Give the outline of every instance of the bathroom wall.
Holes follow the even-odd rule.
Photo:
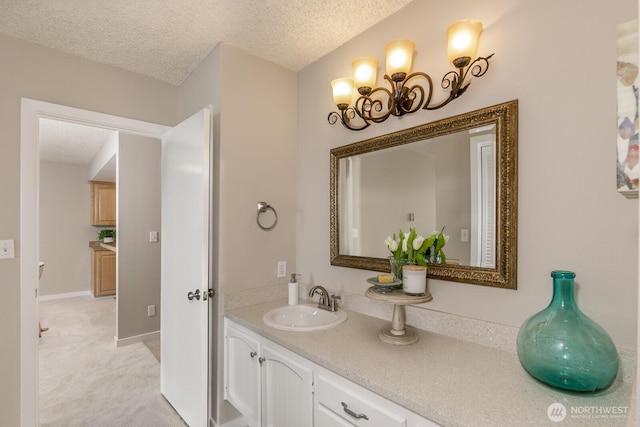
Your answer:
[[[150,242],[149,232],[153,231],[160,232],[161,224],[161,142],[157,139],[124,133],[120,133],[117,170],[117,248],[117,322],[116,339],[121,340],[160,331],[161,247],[161,234],[158,242]],[[156,306],[156,316],[148,317],[147,307],[151,305]]]
[[[39,297],[51,295],[80,292],[89,292],[91,288],[91,253],[88,242],[97,239],[97,228],[90,226],[90,187],[88,183],[89,168],[85,165],[80,165],[44,161],[40,163],[40,234],[40,258],[45,264],[44,272],[39,284]]]
[[[286,283],[289,279],[276,277],[277,261],[287,261],[288,272],[295,272],[295,225],[296,221],[295,198],[296,144],[296,73],[246,53],[228,44],[220,44],[181,87],[180,112],[183,119],[202,108],[212,104],[214,119],[214,190],[218,195],[214,221],[217,237],[217,276],[222,292]],[[261,231],[256,222],[257,201],[266,201],[278,211],[278,224],[270,231]]]
[[[460,0],[454,7],[446,0],[415,1],[401,11],[302,70],[298,76],[298,146],[296,263],[305,283],[322,284],[334,289],[363,294],[374,272],[329,266],[329,152],[331,148],[518,98],[519,104],[518,290],[507,290],[430,279],[429,286],[435,300],[423,306],[425,310],[434,310],[518,327],[529,316],[547,306],[551,296],[550,270],[569,269],[577,273],[577,297],[580,307],[610,333],[618,347],[635,349],[638,282],[638,203],[615,193],[616,127],[616,25],[637,18],[637,1],[625,0],[616,3],[594,2],[587,7],[579,0],[552,1]],[[450,68],[446,55],[446,26],[456,20],[470,17],[481,20],[485,27],[478,54],[496,54],[486,75],[472,82],[464,96],[441,109],[388,120],[357,133],[327,122],[327,113],[336,109],[332,104],[330,80],[351,74],[350,61],[358,56],[377,56],[384,72],[384,44],[392,38],[406,37],[417,41],[414,68],[440,77]],[[436,91],[435,100],[443,98],[443,93]]]
[[[16,252],[20,248],[20,98],[24,97],[152,122],[171,125],[178,121],[178,88],[167,84],[110,66],[103,65],[7,36],[0,36],[0,49],[3,65],[0,69],[0,125],[3,131],[3,139],[0,145],[0,169],[2,173],[0,184],[0,238],[16,240]],[[3,386],[0,392],[0,425],[15,426],[20,425],[21,390],[20,383],[21,362],[20,357],[20,258],[0,261],[0,340],[3,344],[0,348],[0,382]],[[22,391],[29,392],[27,384]]]

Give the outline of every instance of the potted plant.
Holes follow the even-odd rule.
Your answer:
[[[116,232],[112,229],[103,229],[99,232],[98,236],[98,240],[100,240],[106,243],[114,241]]]
[[[401,230],[397,239],[395,233],[393,237],[389,237],[384,241],[387,247],[392,254],[389,258],[391,265],[392,273],[396,279],[401,279],[403,283],[403,289],[405,293],[413,295],[422,295],[426,290],[426,274],[429,263],[443,263],[447,261],[443,249],[449,237],[444,235],[444,226],[441,231],[435,231],[428,237],[424,237],[416,232],[415,228],[411,228],[407,234]],[[409,274],[405,277],[405,272]]]

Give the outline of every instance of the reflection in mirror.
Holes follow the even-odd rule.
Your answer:
[[[510,288],[516,288],[516,257],[517,135],[517,100],[506,103],[331,150],[331,263],[335,265],[383,271],[389,271],[387,250],[383,240],[388,236],[413,227],[421,234],[426,235],[443,227],[450,238],[446,247],[447,265],[430,265],[429,276],[434,278]]]
[[[339,232],[341,253],[347,255],[381,257],[389,256],[386,246],[380,243],[390,234],[415,227],[420,234],[426,235],[445,226],[445,233],[451,236],[446,248],[447,260],[451,263],[481,267],[494,267],[495,255],[495,124],[489,125],[372,152],[346,157],[339,160],[340,180],[338,193],[342,219]],[[376,215],[364,215],[373,211]]]

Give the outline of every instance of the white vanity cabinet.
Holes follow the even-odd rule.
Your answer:
[[[245,418],[250,427],[313,427],[313,372],[304,359],[273,343],[225,319],[225,397]]]
[[[262,427],[313,427],[313,381],[311,368],[303,363],[297,362],[287,350],[282,351],[272,344],[263,342],[260,361],[261,367],[261,383]]]
[[[225,318],[225,397],[244,416],[251,427],[349,427],[357,426],[378,427],[437,427],[438,425],[401,406],[394,403],[304,358]]]
[[[258,350],[259,344],[256,339],[234,327],[227,322],[225,326],[225,370],[224,375],[225,397],[246,419],[250,427],[258,427],[260,423],[260,402],[259,398],[260,376],[258,357]]]

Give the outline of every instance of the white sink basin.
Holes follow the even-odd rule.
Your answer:
[[[348,317],[346,311],[339,309],[335,312],[331,312],[327,310],[319,309],[317,304],[303,304],[299,305],[289,305],[277,308],[268,312],[262,317],[265,324],[276,329],[302,331],[311,331],[331,328],[344,322]]]

